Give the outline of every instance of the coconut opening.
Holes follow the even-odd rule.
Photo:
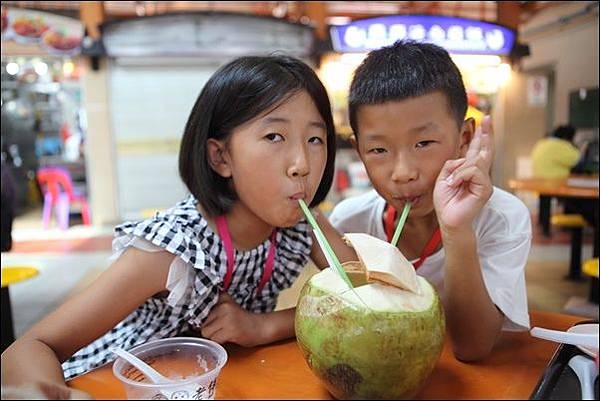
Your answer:
[[[343,264],[346,270],[350,269],[354,277],[356,272],[362,272],[366,277],[366,282],[380,282],[416,293],[420,292],[417,275],[413,266],[396,247],[387,242],[366,234],[358,233],[349,233],[344,236],[345,241],[354,248],[360,260],[359,262],[350,262]]]
[[[367,275],[361,263],[357,261],[349,261],[351,262],[346,262],[342,264],[342,266],[346,272],[346,273],[354,288],[356,288],[368,284],[368,280]]]
[[[354,289],[350,289],[347,284],[333,268],[326,268],[309,279],[310,285],[325,293],[341,298],[348,304],[360,308],[364,308],[366,304],[371,311],[396,313],[401,312],[417,312],[429,309],[435,298],[434,288],[422,277],[417,277],[420,292],[416,293],[393,286],[378,282],[366,282],[365,275],[361,272],[364,282],[357,281]],[[353,277],[361,277],[358,273]]]

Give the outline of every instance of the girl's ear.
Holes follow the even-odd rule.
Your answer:
[[[348,139],[352,147],[358,152],[358,144],[356,136],[356,134],[352,134]]]
[[[217,140],[213,138],[209,138],[207,142],[207,154],[209,163],[211,167],[216,173],[225,178],[229,178],[232,176],[231,161],[227,149],[226,145],[221,141]]]
[[[475,121],[472,117],[468,117],[463,123],[460,135],[459,142],[459,147],[460,157],[465,157],[470,144],[474,136],[475,130]]]
[[[352,134],[348,139],[352,147],[355,151],[359,158],[362,160],[362,156],[359,150],[359,146],[357,136],[356,134]]]

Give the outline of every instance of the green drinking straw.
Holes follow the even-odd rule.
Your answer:
[[[398,241],[409,213],[411,206],[410,202],[406,202],[405,205],[397,226],[392,239],[391,243],[394,247],[397,246]]]
[[[315,232],[315,235],[320,246],[326,258],[329,263],[338,273],[347,284],[352,290],[354,288],[345,271],[336,256],[333,250],[327,240],[304,201],[301,199],[299,199],[299,203],[307,219]]]

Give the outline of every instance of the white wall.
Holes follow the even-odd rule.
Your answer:
[[[224,61],[191,60],[173,58],[161,61],[157,60],[120,59],[110,64],[109,73],[110,102],[112,109],[111,115],[116,152],[117,194],[119,215],[123,219],[127,220],[141,218],[147,209],[165,209],[184,199],[188,192],[179,176],[178,169],[178,157],[181,137],[191,110],[204,84]]]
[[[539,13],[520,29],[519,42],[529,45],[531,55],[523,58],[513,71],[512,77],[502,92],[495,110],[495,128],[497,132],[497,153],[494,178],[495,184],[505,188],[509,179],[517,176],[517,163],[523,164],[530,153],[535,142],[546,134],[551,127],[568,122],[569,92],[584,87],[598,87],[598,21],[597,8],[591,13],[574,18],[564,24],[558,21],[581,11],[594,2],[568,2],[568,3],[551,7]],[[554,112],[546,123],[546,107],[527,104],[527,76],[538,74],[540,70],[554,70],[554,90],[548,95],[554,97]]]
[[[521,41],[530,45],[531,55],[523,59],[522,66],[525,71],[540,67],[552,65],[555,71],[556,85],[555,91],[556,103],[554,125],[568,123],[569,91],[583,87],[597,87],[599,66],[598,57],[599,34],[598,21],[598,7],[592,13],[574,18],[565,24],[555,23],[559,19],[583,11],[594,2],[569,2],[569,4],[553,7],[535,17],[528,23],[522,26],[520,30]],[[536,30],[548,25],[548,29]]]

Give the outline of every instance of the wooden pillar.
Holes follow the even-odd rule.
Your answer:
[[[101,35],[99,27],[105,19],[106,15],[103,1],[82,1],[80,5],[80,18],[90,37],[96,40],[100,39]]]
[[[308,16],[315,27],[315,34],[319,40],[325,40],[327,37],[327,24],[326,19],[327,15],[326,2],[317,2],[309,1],[305,3],[306,16]]]
[[[519,1],[497,1],[497,23],[501,24],[513,29],[517,30],[520,23],[521,6]]]
[[[439,14],[440,7],[440,3],[437,1],[433,1],[432,3],[431,1],[427,8],[426,13],[430,15],[435,15]]]

